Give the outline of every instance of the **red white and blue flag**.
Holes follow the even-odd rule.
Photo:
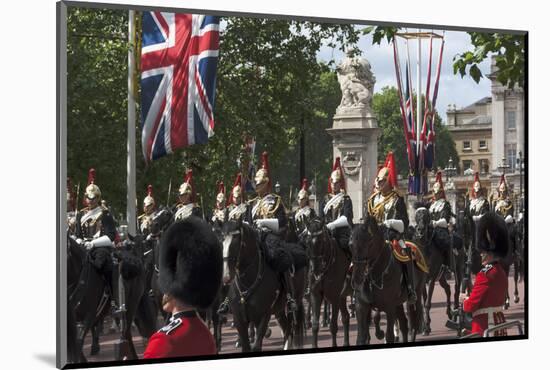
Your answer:
[[[171,153],[176,149],[197,143],[205,143],[214,133],[214,102],[217,64],[219,49],[219,17],[202,15],[156,12],[143,12],[142,24],[141,81],[141,104],[142,148],[146,163]]]

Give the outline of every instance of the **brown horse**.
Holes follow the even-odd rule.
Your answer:
[[[286,312],[286,295],[279,274],[266,263],[265,253],[257,238],[256,231],[249,225],[240,221],[227,221],[222,227],[224,268],[223,283],[230,286],[228,295],[234,322],[238,332],[240,344],[243,352],[262,350],[262,344],[272,313],[275,315],[284,335],[284,349],[290,348],[301,348],[303,344],[304,314],[303,301],[305,277],[304,269],[297,270],[294,275],[295,298],[298,305],[298,309],[295,316]],[[248,332],[251,323],[256,329],[252,347]]]
[[[417,267],[415,275],[415,287],[417,298],[416,303],[408,306],[408,320],[410,324],[410,331],[403,305],[407,299],[407,290],[403,280],[403,268],[394,256],[392,248],[389,247],[384,239],[382,231],[373,217],[367,216],[363,223],[355,226],[352,234],[351,241],[353,264],[351,283],[356,295],[356,303],[358,328],[357,345],[370,343],[370,335],[369,330],[372,309],[385,312],[387,323],[385,338],[387,343],[393,343],[395,339],[394,326],[396,319],[398,319],[403,337],[403,342],[414,341],[417,333],[421,328],[423,316],[423,311],[421,301],[426,278],[426,274]]]
[[[346,276],[351,262],[349,258],[337,244],[336,240],[330,235],[322,220],[314,217],[307,226],[308,244],[308,254],[311,266],[311,305],[313,313],[312,317],[313,348],[317,348],[321,304],[325,298],[331,306],[330,330],[332,337],[332,347],[338,346],[336,339],[338,328],[338,312],[341,312],[344,331],[344,346],[349,346],[349,326],[350,316],[346,306],[346,297],[352,293],[350,285],[346,283]]]

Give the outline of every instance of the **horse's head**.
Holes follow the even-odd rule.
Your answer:
[[[384,242],[381,231],[378,226],[376,219],[369,215],[364,220],[364,222],[354,227],[352,233],[350,240],[353,268],[351,282],[354,289],[362,285],[365,279],[368,261],[375,259],[380,252],[380,248],[376,248],[377,245],[383,245]]]
[[[427,208],[423,207],[418,207],[415,212],[415,220],[416,224],[415,235],[416,239],[422,239],[426,236],[428,232],[429,220],[429,213]]]
[[[156,235],[165,230],[169,225],[172,218],[172,213],[168,208],[164,208],[156,213],[151,222],[150,230],[153,235]]]
[[[306,243],[308,246],[308,255],[312,265],[313,274],[319,275],[329,261],[326,261],[323,257],[325,245],[330,242],[327,230],[322,219],[315,217],[309,221],[306,227],[307,229],[307,239]]]
[[[237,221],[231,220],[224,223],[221,229],[222,242],[223,248],[223,284],[228,285],[232,283],[234,279],[239,266],[239,262],[243,237],[243,227],[241,219]]]

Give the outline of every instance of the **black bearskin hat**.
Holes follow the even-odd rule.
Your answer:
[[[218,293],[222,283],[223,262],[222,249],[216,236],[209,225],[197,217],[191,216],[183,221],[177,222],[170,226],[164,234],[160,246],[160,253],[159,284],[162,292],[170,295],[186,304],[203,309],[211,305]]]
[[[502,258],[507,256],[509,249],[509,242],[508,231],[504,219],[494,212],[489,212],[482,216],[479,222],[478,231],[478,250],[483,251],[490,252]]]

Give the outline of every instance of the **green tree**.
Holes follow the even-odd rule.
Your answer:
[[[355,45],[358,39],[358,32],[352,25],[348,25],[242,17],[224,18],[221,30],[215,115],[217,123],[215,136],[205,145],[194,145],[146,165],[141,155],[140,139],[138,139],[137,184],[138,206],[144,197],[147,184],[153,184],[157,199],[164,204],[168,198],[168,183],[172,182],[170,203],[174,202],[174,194],[181,183],[185,167],[194,169],[196,187],[202,196],[202,205],[208,209],[213,206],[216,182],[222,180],[227,184],[231,184],[237,171],[236,160],[241,149],[243,134],[249,134],[257,139],[257,156],[264,150],[269,151],[273,175],[289,186],[298,182],[287,175],[286,163],[297,160],[294,152],[302,130],[302,119],[307,128],[318,122],[319,111],[326,113],[329,107],[318,106],[325,103],[314,97],[320,82],[319,77],[329,67],[320,65],[317,60],[317,54],[323,44],[335,45],[342,49]],[[124,212],[126,200],[126,134],[127,90],[127,54],[129,46],[127,40],[127,12],[118,10],[82,9],[69,7],[68,22],[68,175],[84,189],[88,167],[95,167],[104,197],[113,208],[116,215]],[[136,132],[139,138],[139,124],[136,122]]]
[[[495,75],[497,80],[504,85],[511,88],[516,85],[523,88],[525,79],[525,46],[526,34],[510,33],[467,32],[469,33],[474,50],[464,52],[455,56],[453,60],[453,70],[455,75],[459,73],[462,78],[467,74],[478,84],[483,75],[478,65],[491,55],[495,55],[495,62],[498,69]],[[401,30],[397,27],[375,26],[369,26],[362,30],[362,34],[372,34],[373,38],[372,43],[380,45],[384,38],[390,45],[395,34]]]
[[[402,118],[399,106],[399,99],[397,89],[394,87],[385,86],[380,92],[375,94],[373,98],[372,107],[375,115],[378,119],[378,124],[380,128],[381,132],[378,143],[378,161],[382,162],[389,151],[393,151],[396,163],[398,173],[405,178],[408,174],[408,164],[406,146],[404,135]],[[442,125],[440,116],[436,111],[435,118],[436,146],[436,167],[443,168],[447,166],[448,159],[452,158],[454,163],[458,164],[458,155],[456,151],[455,144],[449,132],[446,127]]]

